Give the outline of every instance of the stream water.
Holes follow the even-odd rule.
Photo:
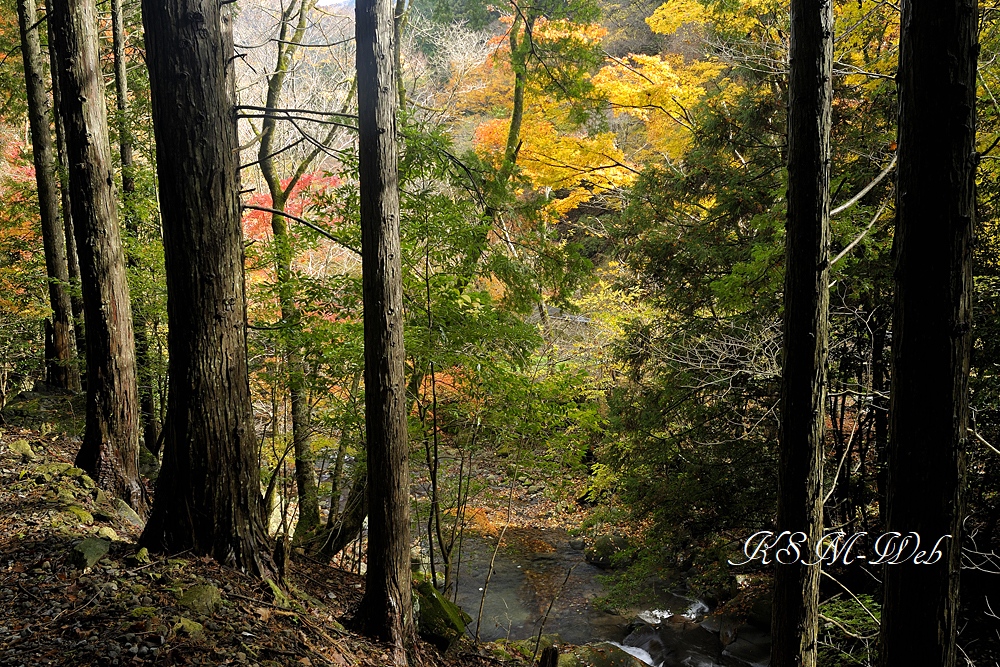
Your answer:
[[[461,564],[457,579],[457,602],[473,619],[468,631],[485,641],[506,638],[517,640],[537,636],[540,629],[546,634],[557,634],[566,643],[580,645],[603,641],[616,642],[651,666],[728,667],[735,665],[766,665],[767,635],[745,626],[738,640],[725,651],[720,639],[718,619],[705,619],[709,608],[701,602],[683,597],[651,583],[651,607],[624,615],[611,614],[598,608],[593,600],[605,592],[599,577],[606,572],[586,562],[583,550],[573,549],[566,531],[534,529],[509,529],[496,559],[484,603],[483,590],[496,544],[495,540],[468,535],[463,542]],[[482,602],[481,626],[477,623]]]

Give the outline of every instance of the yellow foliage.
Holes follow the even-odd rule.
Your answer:
[[[762,26],[769,26],[773,21],[774,17],[787,12],[787,3],[774,0],[744,0],[736,4],[715,2],[711,0],[669,0],[657,8],[646,22],[654,33],[671,34],[687,24],[708,24],[718,31],[740,34],[748,33]]]
[[[518,157],[518,165],[536,188],[554,190],[569,190],[568,194],[551,203],[555,212],[562,215],[602,192],[630,185],[634,181],[635,172],[622,151],[616,146],[614,134],[606,132],[590,136],[580,133],[564,133],[535,108],[525,117],[522,127],[522,144]],[[475,133],[475,146],[479,154],[497,164],[502,160],[509,123],[508,119],[492,119],[480,124]]]
[[[686,24],[700,24],[709,21],[709,15],[702,2],[698,0],[669,0],[656,9],[652,15],[645,20],[653,32],[663,34],[672,34]]]
[[[597,23],[583,24],[562,20],[551,20],[539,18],[536,22],[532,31],[532,39],[539,43],[567,40],[572,40],[588,45],[596,44],[605,38],[608,32],[606,28]]]
[[[645,122],[649,142],[654,150],[675,159],[682,157],[690,142],[690,109],[704,97],[706,83],[715,78],[724,70],[720,63],[708,61],[695,61],[686,64],[681,55],[653,56],[633,54],[622,60],[615,60],[600,70],[593,80],[595,87],[613,106],[616,113],[625,113]]]

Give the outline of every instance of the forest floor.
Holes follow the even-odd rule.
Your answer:
[[[7,427],[0,435],[0,665],[33,667],[43,665],[237,665],[282,666],[289,665],[380,666],[388,664],[386,647],[344,629],[362,595],[364,578],[300,556],[288,565],[285,592],[273,591],[269,586],[212,560],[185,554],[148,556],[136,546],[141,526],[77,470],[71,467],[80,440],[41,431]],[[420,641],[415,648],[415,663],[432,667],[484,667],[501,663],[463,640],[446,655]],[[84,567],[75,549],[86,537],[110,540],[110,550],[91,567]],[[23,452],[26,441],[32,452]]]

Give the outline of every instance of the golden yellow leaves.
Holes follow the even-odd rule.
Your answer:
[[[672,34],[684,26],[710,25],[717,32],[736,34],[748,33],[761,27],[772,25],[776,17],[787,14],[787,4],[776,0],[743,0],[739,3],[723,2],[716,0],[669,0],[654,11],[653,15],[647,18],[647,23],[654,32],[662,34]]]
[[[594,85],[610,103],[616,114],[627,114],[644,122],[650,151],[678,159],[684,156],[689,144],[691,124],[691,109],[705,96],[707,82],[722,74],[723,66],[717,62],[697,61],[685,63],[681,55],[655,56],[633,54],[624,59],[617,59],[605,66],[593,79]]]
[[[703,3],[698,0],[669,0],[656,9],[652,15],[645,20],[653,32],[663,34],[671,34],[688,24],[701,24],[709,21],[710,16]]]

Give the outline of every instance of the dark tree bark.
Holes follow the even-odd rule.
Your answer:
[[[912,560],[884,568],[884,601],[880,639],[882,665],[950,667],[955,664],[966,438],[969,418],[968,381],[970,363],[972,283],[971,264],[974,206],[977,51],[977,4],[975,0],[925,3],[908,0],[902,4],[899,75],[899,102],[897,216],[894,245],[896,259],[890,408],[887,530],[920,534],[921,549],[929,552],[941,535],[952,535],[941,544],[942,555],[932,564],[913,565]]]
[[[138,420],[136,374],[131,313],[111,167],[103,78],[94,74],[100,71],[94,0],[53,0],[51,17],[62,97],[61,109],[66,135],[73,214],[80,264],[87,328],[87,408],[85,437],[75,464],[92,475],[98,484],[130,504],[141,515],[145,515],[147,502],[138,474]]]
[[[69,291],[69,276],[66,252],[66,240],[60,216],[55,153],[50,127],[51,119],[46,91],[44,68],[37,22],[35,0],[18,0],[18,13],[28,106],[28,110],[47,275],[50,307],[52,311],[51,326],[51,354],[46,354],[46,383],[51,386],[76,391],[80,389],[80,379],[75,360],[72,326],[72,309]]]
[[[264,577],[272,573],[266,537],[250,399],[246,346],[244,272],[232,66],[231,6],[190,0],[143,0],[143,12],[157,154],[168,298],[169,389],[167,418],[164,424],[164,454],[153,511],[140,542],[152,548],[173,552],[188,549]]]
[[[118,143],[121,166],[122,185],[126,227],[131,235],[138,236],[139,232],[130,204],[135,192],[133,146],[128,117],[129,111],[127,65],[125,57],[125,45],[126,41],[122,0],[111,0],[112,33],[117,115]],[[154,400],[152,368],[149,335],[149,323],[139,307],[133,308],[136,355],[138,370],[139,404],[144,446],[154,454],[158,453],[159,429]],[[134,269],[137,265],[135,257],[128,257],[129,267]]]
[[[406,665],[405,649],[413,634],[409,553],[409,484],[403,326],[396,132],[397,81],[393,71],[394,36],[393,7],[391,0],[361,0],[356,6],[356,33],[359,115],[359,168],[363,279],[366,423],[369,479],[369,540],[366,588],[356,621],[366,633],[393,645],[393,664]]]
[[[69,277],[71,288],[70,298],[73,317],[76,348],[78,358],[86,359],[84,316],[80,269],[72,213],[68,159],[63,120],[59,111],[61,107],[61,92],[56,55],[55,40],[52,31],[52,21],[46,21],[50,45],[49,52],[53,101],[53,106],[56,111],[54,121],[58,159],[57,168],[60,187],[62,216]],[[51,0],[45,0],[47,15],[52,15]]]
[[[788,176],[784,302],[784,329],[777,530],[806,533],[808,550],[803,557],[807,562],[822,533],[822,489],[826,384],[826,363],[828,352],[830,129],[831,122],[833,22],[832,1],[792,0],[791,13],[788,145]],[[779,564],[775,571],[771,663],[775,667],[816,666],[820,565]]]

